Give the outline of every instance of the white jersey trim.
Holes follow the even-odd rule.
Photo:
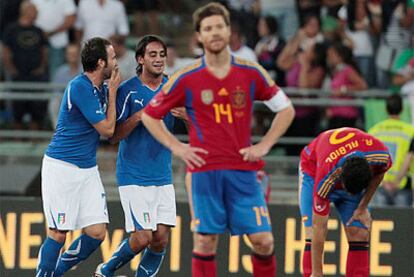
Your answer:
[[[68,110],[70,111],[72,107],[72,104],[70,99],[71,89],[71,83],[68,88],[67,100],[68,104]]]
[[[122,110],[118,118],[116,119],[117,121],[121,119],[125,111],[127,102],[128,102],[128,100],[131,95],[131,94],[136,93],[138,93],[138,91],[130,91],[124,101]]]

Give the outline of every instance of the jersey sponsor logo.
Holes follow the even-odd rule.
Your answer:
[[[136,99],[135,98],[134,103],[140,104],[143,108],[144,106],[143,101],[145,100],[143,99],[140,100]]]
[[[58,213],[58,217],[57,221],[58,219],[58,224],[64,224],[66,222],[65,219],[65,213]]]
[[[316,197],[314,201],[315,201],[314,204],[315,210],[320,213],[321,213],[326,210],[327,206],[326,202]]]
[[[245,91],[244,91],[239,87],[237,87],[235,91],[232,94],[232,106],[237,109],[241,109],[245,107],[247,102],[247,98],[246,100],[247,95]]]
[[[213,92],[211,89],[205,89],[207,90],[202,90],[201,93],[201,99],[204,104],[209,105],[212,103],[214,99]]]
[[[227,88],[221,88],[218,93],[219,96],[229,96],[229,94],[227,90],[225,89]]]

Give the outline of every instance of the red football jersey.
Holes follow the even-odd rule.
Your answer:
[[[220,169],[251,170],[258,170],[263,166],[263,162],[244,162],[240,153],[240,149],[251,145],[251,129],[254,100],[268,100],[277,94],[279,89],[264,69],[257,64],[233,57],[230,71],[226,77],[222,79],[217,78],[207,68],[203,57],[192,65],[174,74],[164,86],[161,92],[157,94],[146,108],[145,112],[152,117],[160,119],[172,108],[184,106],[189,117],[189,135],[190,145],[194,147],[200,147],[208,151],[207,155],[202,155],[206,162],[203,167],[194,169],[193,171],[202,171]],[[287,97],[284,101],[290,101]]]
[[[392,166],[391,157],[387,148],[383,143],[376,138],[358,129],[345,127],[337,129],[329,130],[322,133],[317,137],[307,146],[302,150],[301,155],[300,166],[302,171],[313,178],[314,182],[313,196],[314,198],[314,205],[313,209],[316,213],[326,215],[329,211],[329,193],[336,189],[343,189],[339,178],[342,172],[342,166],[345,161],[345,157],[352,155],[364,156],[370,165],[374,175],[382,173],[388,170]]]

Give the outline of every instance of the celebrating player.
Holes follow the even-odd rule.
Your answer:
[[[193,64],[175,74],[164,86],[145,109],[141,119],[152,135],[179,157],[183,159],[192,173],[191,187],[195,221],[195,234],[192,264],[192,276],[216,276],[215,258],[217,247],[218,235],[228,230],[234,235],[247,234],[253,246],[252,260],[254,276],[276,276],[276,259],[274,255],[274,246],[269,215],[261,187],[257,183],[256,172],[262,165],[262,159],[287,129],[294,117],[294,110],[291,103],[282,90],[278,88],[262,67],[255,63],[236,58],[230,55],[228,47],[230,32],[229,12],[220,4],[210,3],[196,10],[193,16],[196,33],[199,41],[203,46],[205,55]],[[269,130],[259,143],[252,145],[250,132],[254,100],[262,100],[273,111],[278,113],[275,117]],[[165,127],[162,119],[173,107],[185,106],[188,115],[190,144],[181,143]]]
[[[300,209],[305,228],[306,242],[303,260],[303,276],[323,277],[323,252],[330,209],[330,202],[334,203],[344,225],[349,245],[346,270],[346,276],[358,276],[362,277],[369,276],[369,235],[371,220],[370,214],[367,207],[378,186],[383,179],[385,173],[391,166],[391,158],[386,146],[376,138],[360,130],[353,128],[342,128],[325,131],[321,134],[302,150],[300,162],[299,193]]]
[[[81,60],[85,73],[77,76],[68,84],[63,97],[56,130],[43,158],[42,171],[42,196],[44,213],[49,227],[48,236],[40,249],[36,276],[61,276],[72,267],[87,258],[93,251],[97,249],[105,237],[108,217],[105,192],[100,178],[96,161],[96,152],[99,142],[100,136],[111,137],[115,129],[116,113],[115,105],[117,88],[121,80],[113,47],[107,40],[100,38],[93,38],[86,42],[81,54]],[[66,239],[66,232],[76,229],[82,229],[82,235],[74,241],[67,251],[63,253],[57,263],[60,251]],[[109,78],[108,86],[102,82]]]
[[[142,38],[136,47],[137,75],[123,83],[119,88],[117,99],[117,124],[114,136],[109,140],[113,143],[120,141],[117,163],[117,178],[120,196],[125,215],[126,231],[130,233],[130,238],[125,239],[109,261],[98,266],[94,276],[112,276],[116,270],[128,262],[136,255],[145,249],[142,260],[137,270],[136,276],[155,276],[159,269],[163,260],[171,226],[175,226],[176,218],[175,191],[172,182],[172,162],[171,151],[156,141],[140,122],[143,109],[161,88],[167,79],[163,73],[166,63],[167,47],[160,37],[149,35]],[[174,117],[169,113],[164,118],[164,122],[170,131],[174,127]]]

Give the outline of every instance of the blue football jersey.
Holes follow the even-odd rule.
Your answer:
[[[93,126],[106,118],[106,113],[108,102],[108,87],[104,84],[100,89],[94,86],[88,77],[84,74],[80,74],[70,81],[64,93],[61,104],[59,114],[56,130],[46,151],[47,156],[73,164],[81,168],[90,168],[96,165],[96,153],[99,143],[100,135]]]
[[[172,158],[171,151],[154,139],[141,122],[140,122],[132,132],[124,139],[120,141],[116,169],[117,181],[120,186],[128,185],[157,186],[172,184]],[[143,109],[158,92],[167,80],[165,76],[161,85],[155,90],[153,90],[141,82],[138,77],[134,77],[124,82],[119,88],[117,96],[117,125],[119,125],[135,113]],[[163,120],[168,129],[172,130],[175,120],[171,113],[168,113]]]

